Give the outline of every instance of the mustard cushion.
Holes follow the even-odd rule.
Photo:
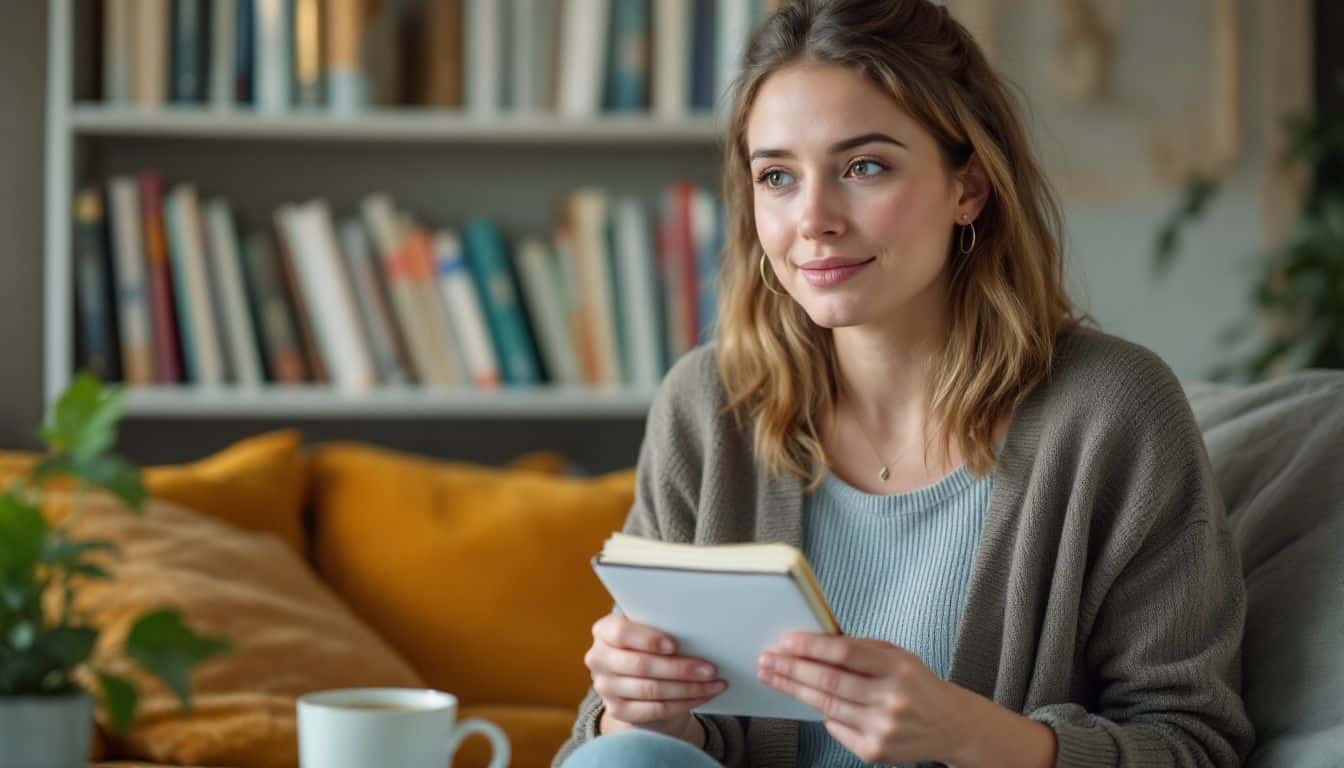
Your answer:
[[[302,517],[306,491],[307,475],[300,431],[289,429],[262,434],[239,441],[213,455],[191,463],[147,467],[142,469],[142,479],[150,497],[171,501],[248,530],[276,534],[297,553],[306,554]],[[0,452],[0,487],[27,473],[41,454],[25,452]],[[48,487],[61,488],[58,483]]]
[[[610,532],[620,529],[634,498],[634,474],[632,469],[589,480],[419,458],[366,445],[337,443],[316,446],[312,458],[315,563],[326,582],[416,668],[430,686],[456,694],[466,707],[498,704],[565,707],[574,710],[591,681],[581,658],[591,643],[591,623],[611,609],[611,601],[588,564]]]
[[[120,547],[120,555],[107,561],[114,581],[81,583],[75,605],[103,630],[96,654],[108,654],[105,668],[134,679],[141,694],[140,716],[124,740],[113,740],[108,759],[137,759],[171,764],[226,765],[236,768],[294,768],[297,764],[295,698],[306,692],[332,688],[374,686],[424,687],[421,678],[332,594],[298,556],[274,536],[247,532],[167,502],[151,501],[140,518],[104,499],[96,497],[72,523],[74,537],[108,539]],[[115,654],[134,618],[159,607],[178,607],[193,630],[230,637],[234,649],[199,666],[193,680],[193,712],[181,712],[171,691]]]

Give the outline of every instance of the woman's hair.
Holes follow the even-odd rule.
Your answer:
[[[985,475],[994,464],[994,427],[1047,375],[1058,332],[1082,323],[1067,295],[1063,275],[1063,224],[1058,204],[1031,152],[1026,132],[1009,93],[969,33],[941,7],[926,0],[792,0],[766,20],[749,43],[741,76],[735,85],[722,180],[729,223],[723,258],[716,358],[728,395],[728,408],[745,424],[755,424],[755,454],[770,472],[795,474],[814,488],[826,472],[827,460],[817,430],[818,416],[833,417],[840,392],[832,331],[814,324],[797,302],[766,289],[758,269],[762,251],[756,232],[745,125],[765,78],[789,65],[803,63],[841,66],[866,78],[890,95],[897,105],[934,136],[948,173],[961,169],[973,155],[979,158],[991,186],[988,200],[976,223],[976,243],[970,256],[961,255],[955,235],[949,248],[949,333],[930,373],[932,435],[949,453],[954,440],[975,475]]]

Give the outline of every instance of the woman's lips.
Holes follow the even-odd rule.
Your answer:
[[[799,270],[807,282],[814,287],[828,287],[836,285],[849,279],[875,261],[875,257],[865,261],[846,264],[842,263],[817,267],[801,266]]]

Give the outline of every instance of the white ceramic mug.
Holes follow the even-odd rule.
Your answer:
[[[323,691],[300,696],[297,706],[300,765],[304,768],[370,768],[374,766],[397,766],[401,768],[447,768],[463,739],[471,733],[481,733],[491,741],[493,753],[489,768],[507,768],[510,757],[510,745],[503,731],[491,722],[476,718],[456,722],[458,703],[454,695],[434,690],[391,688],[364,688]]]

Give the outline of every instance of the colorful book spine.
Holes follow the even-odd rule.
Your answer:
[[[619,296],[630,375],[628,383],[640,389],[652,390],[662,378],[662,326],[658,312],[659,303],[650,228],[643,205],[636,198],[622,198],[617,204],[614,217],[615,249],[620,265],[620,290],[615,294]]]
[[[244,386],[259,386],[263,380],[262,355],[256,341],[258,335],[247,307],[244,282],[241,272],[242,257],[239,247],[232,212],[227,202],[217,198],[205,204],[205,217],[211,266],[213,270],[213,283],[217,289],[222,326],[227,329],[224,338],[233,381]]]
[[[571,0],[564,5],[560,36],[560,61],[557,88],[557,106],[559,114],[569,117],[593,117],[601,110],[604,86],[606,82],[605,69],[610,31],[610,0]]]
[[[256,108],[260,111],[274,113],[288,110],[291,102],[291,80],[290,76],[292,41],[291,25],[293,0],[254,0],[254,28],[253,43],[254,61],[253,70]]]
[[[465,103],[468,110],[480,114],[495,114],[503,105],[503,77],[504,29],[500,0],[463,0],[464,5],[465,87]]]
[[[104,5],[103,28],[103,101],[108,104],[125,105],[130,102],[134,61],[134,26],[135,0],[106,0]]]
[[[205,0],[172,0],[171,13],[171,101],[177,104],[200,104],[205,102],[208,96],[209,38],[209,11]]]
[[[648,90],[650,59],[650,0],[610,0],[612,17],[610,42],[608,55],[605,106],[609,111],[623,113],[644,111],[648,104]]]
[[[119,381],[121,377],[119,352],[112,297],[112,281],[105,243],[105,209],[97,186],[86,186],[77,193],[74,204],[75,214],[74,248],[76,301],[80,344],[79,367],[90,372],[105,381]]]
[[[467,264],[460,237],[454,231],[445,229],[436,234],[434,241],[434,254],[436,263],[437,283],[452,326],[462,349],[468,372],[475,387],[482,390],[495,390],[502,384],[498,355],[490,334],[483,309]]]
[[[419,290],[411,281],[404,257],[403,238],[397,223],[395,210],[390,200],[382,195],[373,195],[361,202],[361,216],[370,234],[376,250],[393,313],[404,340],[415,379],[423,386],[451,386],[451,382],[440,378],[434,360],[435,356],[423,325],[417,294]]]
[[[607,387],[618,385],[622,379],[617,334],[617,312],[612,291],[611,262],[607,240],[608,200],[600,190],[584,189],[572,194],[567,205],[575,280],[575,300],[580,304],[583,315],[582,327],[595,369],[591,383],[596,386]]]
[[[323,37],[323,13],[322,0],[291,0],[292,22],[290,47],[293,57],[290,68],[295,105],[306,108],[322,107],[325,103]]]
[[[234,104],[251,106],[255,100],[256,32],[255,7],[256,0],[233,0],[235,13],[233,42],[234,46],[232,83]]]
[[[690,92],[692,109],[698,111],[712,111],[715,107],[715,90],[717,78],[717,61],[716,57],[717,37],[716,0],[691,0],[693,7],[691,35],[691,73]]]
[[[723,242],[720,207],[711,193],[702,189],[696,189],[693,201],[693,222],[695,261],[696,265],[697,343],[704,343],[712,337],[717,316],[718,282],[721,249]]]
[[[495,348],[498,352],[504,380],[511,385],[530,385],[540,383],[542,379],[539,362],[510,268],[505,242],[493,223],[479,219],[468,223],[463,229],[463,241],[467,260],[484,307]]]
[[[212,0],[211,9],[209,60],[209,103],[214,110],[226,110],[232,107],[234,100],[234,83],[236,47],[234,40],[237,30],[235,25],[237,13],[235,5],[237,0]]]
[[[290,225],[292,206],[283,206],[274,212],[274,219],[282,281],[289,304],[293,307],[296,326],[299,332],[299,340],[311,381],[322,384],[330,382],[328,362],[324,357],[318,338],[319,330],[311,320],[312,315],[299,282],[296,247],[298,237]]]
[[[467,366],[452,320],[438,288],[432,238],[427,231],[417,226],[407,216],[399,227],[406,233],[403,248],[404,269],[414,290],[417,304],[416,321],[426,336],[432,366],[435,372],[433,379],[438,386],[457,387],[463,383]]]
[[[652,27],[653,49],[652,74],[653,82],[651,96],[654,114],[660,119],[675,120],[685,116],[690,106],[690,77],[691,67],[688,43],[691,25],[690,0],[653,0],[654,19]]]
[[[141,234],[140,208],[136,180],[130,177],[117,177],[110,180],[108,190],[110,241],[114,257],[117,287],[116,300],[124,379],[131,386],[149,386],[155,379],[145,251]]]
[[[525,304],[530,308],[544,364],[553,383],[578,387],[584,381],[572,337],[564,278],[560,275],[555,253],[539,240],[528,238],[521,241],[515,253],[515,264]]]
[[[189,185],[179,185],[170,192],[165,202],[165,214],[172,261],[179,320],[182,330],[184,356],[188,376],[193,383],[209,386],[222,385],[225,380],[225,364],[220,344],[221,330],[216,322],[217,313],[214,309],[198,199],[195,189]]]
[[[368,339],[379,381],[387,384],[400,385],[408,383],[410,378],[401,358],[393,320],[380,287],[379,270],[365,229],[358,220],[346,219],[340,226],[341,251],[345,258],[364,328]]]
[[[170,9],[169,0],[135,0],[135,12],[133,16],[135,27],[134,36],[135,42],[132,66],[134,77],[131,88],[132,101],[138,106],[148,108],[160,108],[167,100],[170,65],[169,42],[169,25]]]
[[[325,0],[325,71],[327,100],[331,111],[338,114],[351,114],[368,107],[370,87],[363,63],[362,49],[363,41],[363,0]]]
[[[156,174],[146,173],[139,176],[140,208],[146,258],[146,269],[152,322],[151,333],[155,364],[155,381],[161,384],[177,383],[185,380],[185,371],[173,284],[172,269],[168,249],[164,213],[163,179]]]
[[[276,383],[300,384],[309,378],[293,307],[288,299],[278,253],[265,233],[255,232],[248,236],[244,243],[244,274],[248,284],[249,306],[265,355],[268,380]]]

